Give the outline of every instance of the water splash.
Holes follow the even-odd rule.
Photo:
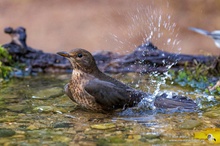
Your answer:
[[[111,34],[113,39],[120,44],[117,49],[120,50],[124,47],[124,53],[126,53],[130,52],[129,49],[126,49],[126,46],[130,46],[127,48],[132,48],[132,50],[142,43],[143,46],[147,42],[152,42],[161,50],[172,50],[172,52],[176,52],[177,56],[180,53],[181,49],[179,46],[180,40],[178,40],[178,30],[176,23],[172,22],[172,19],[171,14],[164,14],[164,10],[163,12],[160,8],[155,9],[155,7],[149,6],[148,7],[142,6],[137,6],[136,10],[127,13],[126,16],[126,23],[129,24],[128,27],[124,26],[123,28],[118,28],[123,30],[125,29],[127,31],[123,31],[127,37],[129,38],[124,40],[116,35],[115,34]],[[137,44],[131,41],[131,39],[139,39],[136,41],[141,41],[141,42]],[[170,64],[166,66],[168,69],[172,67],[178,60],[172,64]],[[169,3],[167,3],[167,8],[169,8]],[[165,60],[164,59],[164,64],[166,64]],[[167,74],[166,72],[165,75]]]
[[[157,45],[158,42],[163,41],[162,45],[160,49],[166,49],[170,48],[173,52],[177,52],[180,53],[181,49],[182,48],[178,47],[178,46],[180,42],[178,39],[178,29],[176,25],[176,23],[172,22],[170,14],[163,14],[163,11],[159,9],[152,9],[152,7],[147,7],[149,8],[142,9],[138,11],[137,10],[139,17],[135,16],[133,20],[132,28],[138,23],[143,26],[140,26],[144,32],[144,35],[142,43],[143,44],[149,41],[152,42]],[[161,89],[160,90],[161,86],[166,84],[166,79],[171,77],[168,73],[169,72],[164,72],[162,76],[159,72],[155,72],[151,73],[152,78],[151,85],[155,87],[155,92],[154,90],[153,96],[155,96],[159,94]],[[171,64],[167,64],[164,59],[163,62],[164,64],[168,70],[175,64],[176,64],[178,60],[177,61]],[[141,22],[145,21],[147,25],[142,25],[143,23]],[[160,77],[160,79],[158,82],[158,77]],[[154,80],[153,77],[157,77]]]
[[[125,16],[125,21],[127,25],[122,26],[124,27],[119,27],[120,31],[125,33],[123,35],[127,35],[126,39],[120,38],[116,35],[115,34],[111,34],[112,37],[115,42],[119,44],[117,49],[124,49],[123,53],[128,53],[130,50],[126,48],[133,48],[131,49],[137,48],[137,45],[143,44],[149,41],[152,42],[161,49],[164,50],[171,50],[175,52],[179,52],[182,50],[178,46],[180,42],[178,39],[178,29],[176,23],[172,22],[172,18],[170,14],[164,14],[164,12],[161,8],[155,9],[155,7],[150,6],[146,7],[142,6],[137,6],[136,10],[131,11],[126,13]]]
[[[178,30],[177,26],[175,22],[172,22],[172,15],[170,14],[166,14],[159,8],[155,9],[155,7],[151,6],[146,7],[144,6],[137,6],[136,10],[127,13],[126,18],[126,24],[130,24],[125,28],[120,28],[127,31],[123,31],[128,37],[128,39],[124,40],[123,40],[116,35],[112,33],[112,38],[117,42],[120,44],[118,49],[125,48],[125,46],[129,46],[131,48],[137,48],[137,45],[133,42],[130,40],[138,39],[138,41],[142,41],[138,44],[139,46],[141,44],[143,45],[147,43],[145,42],[152,42],[161,50],[170,50],[173,52],[177,52],[176,54],[178,55],[182,49],[178,46],[180,42],[178,39]],[[151,81],[150,86],[154,87],[155,91],[153,93],[154,98],[156,95],[160,94],[161,90],[161,86],[166,84],[166,79],[171,77],[170,76],[167,71],[162,74],[157,72],[154,72],[150,74],[152,80]],[[165,60],[163,60],[163,64],[165,65],[168,70],[175,64],[176,64],[178,60],[172,64],[168,64]],[[139,88],[139,85],[140,81],[136,83],[135,87]],[[128,49],[124,49],[124,53],[128,53],[129,51]],[[142,72],[141,74],[140,72],[139,77],[141,80]],[[167,8],[169,8],[169,5],[167,5]]]

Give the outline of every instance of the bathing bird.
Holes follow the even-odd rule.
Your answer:
[[[174,96],[171,98],[165,98],[169,95],[163,94],[158,96],[154,99],[150,93],[145,92],[132,88],[125,84],[119,81],[114,78],[107,75],[99,70],[97,66],[94,58],[90,52],[83,49],[78,48],[74,49],[68,53],[66,52],[58,52],[57,54],[67,58],[73,66],[72,76],[68,84],[66,84],[64,88],[65,92],[70,99],[75,102],[80,106],[86,109],[98,112],[105,112],[112,111],[116,109],[124,109],[128,107],[132,107],[136,105],[144,98],[150,109],[153,106],[160,108],[176,108],[180,107],[180,108],[193,110],[197,108],[196,103],[192,100],[186,97],[182,96]]]

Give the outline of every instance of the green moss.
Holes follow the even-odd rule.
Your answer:
[[[0,137],[9,137],[15,135],[16,133],[14,130],[5,128],[0,128]]]
[[[170,70],[169,73],[170,74],[172,78],[169,80],[175,84],[176,84],[186,87],[184,86],[195,88],[193,89],[199,90],[205,93],[210,94],[220,94],[219,89],[220,87],[219,87],[214,91],[210,92],[208,89],[209,86],[213,86],[215,83],[216,82],[212,79],[218,80],[218,79],[220,72],[217,70],[219,69],[218,66],[214,67],[212,65],[208,66],[204,64],[197,64],[196,66],[192,67],[187,67],[187,65],[181,70],[176,71]]]
[[[1,46],[0,47],[0,80],[8,78],[11,71],[12,71],[12,66],[11,68],[12,62],[12,57],[8,52],[8,51]]]

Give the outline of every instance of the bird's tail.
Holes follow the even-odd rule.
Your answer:
[[[164,93],[164,94],[157,96],[155,99],[154,105],[158,108],[166,109],[169,108],[178,108],[188,110],[195,110],[199,107],[197,105],[193,100],[183,96],[172,96],[172,98],[167,98],[168,95]]]
[[[203,35],[209,35],[210,33],[210,32],[202,29],[191,27],[189,27],[189,30],[196,32]]]

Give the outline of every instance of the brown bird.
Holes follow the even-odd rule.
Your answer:
[[[148,107],[150,108],[154,106],[161,108],[174,108],[179,107],[187,109],[195,109],[197,106],[194,101],[185,97],[179,96],[181,97],[166,98],[166,94],[159,96],[154,99],[152,95],[132,88],[113,78],[103,73],[99,70],[97,66],[94,58],[91,53],[83,49],[74,49],[68,53],[66,52],[58,52],[58,54],[67,58],[71,63],[73,67],[72,77],[69,83],[64,86],[66,94],[70,97],[70,99],[77,103],[82,107],[93,111],[102,112],[111,111],[118,108],[125,109],[126,107],[130,107],[134,106],[138,103],[144,98]]]

